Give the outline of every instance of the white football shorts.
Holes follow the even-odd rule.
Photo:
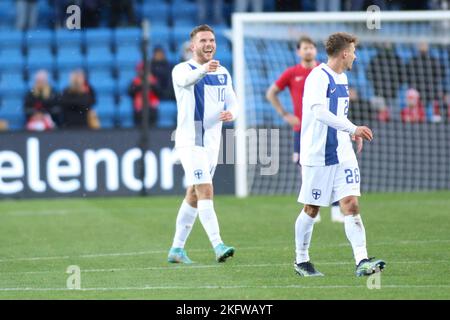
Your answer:
[[[298,200],[298,202],[305,204],[319,206],[328,206],[332,203],[340,200],[348,196],[360,196],[360,174],[358,164],[356,160],[352,160],[346,162],[328,166],[306,166],[302,165],[302,184]]]
[[[212,179],[218,162],[219,150],[216,150],[199,146],[193,146],[191,147],[177,147],[176,150],[185,173],[187,186],[190,186],[200,184],[212,184]]]

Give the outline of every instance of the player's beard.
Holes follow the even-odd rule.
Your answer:
[[[205,54],[204,49],[199,49],[197,52],[197,56],[204,62],[202,63],[206,63],[213,59],[215,52],[215,48],[211,48],[211,53],[206,53]]]

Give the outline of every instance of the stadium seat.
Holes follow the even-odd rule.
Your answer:
[[[110,48],[112,44],[113,37],[113,33],[111,29],[105,28],[101,28],[97,29],[87,29],[86,33],[85,34],[85,39],[86,45],[90,48],[99,46],[103,47],[107,47]]]
[[[127,28],[123,29],[117,29],[114,33],[114,39],[115,45],[116,47],[121,46],[129,45],[130,46],[134,46],[138,47],[141,41],[141,30],[138,28]]]
[[[77,30],[58,29],[55,33],[55,42],[58,50],[62,48],[74,48],[74,47],[79,49],[82,47],[83,43],[83,32],[78,30]]]
[[[119,113],[119,123],[120,127],[125,128],[129,128],[134,126],[133,111],[132,102],[131,100],[128,96],[124,95],[122,95],[120,101],[118,115]]]
[[[18,97],[3,97],[0,109],[0,119],[8,121],[8,126],[9,130],[18,130],[23,129],[25,122],[25,115],[23,111],[23,99]]]
[[[37,48],[33,48],[28,51],[28,55],[26,61],[26,68],[29,73],[33,73],[40,69],[44,69],[50,72],[53,72],[54,66],[54,59],[49,48],[39,47]]]
[[[167,25],[169,18],[170,12],[170,8],[168,4],[164,2],[157,2],[151,1],[153,2],[144,2],[141,11],[143,17],[149,19],[152,26],[156,24],[163,25]]]
[[[44,47],[45,48],[50,48],[53,46],[54,34],[52,31],[48,30],[31,30],[33,31],[28,31],[25,35],[24,40],[26,47],[40,48]]]
[[[8,48],[19,49],[21,50],[23,45],[23,33],[19,31],[13,30],[9,31],[4,31],[0,32],[0,49],[4,49]]]
[[[97,102],[94,108],[99,118],[102,128],[109,128],[113,127],[115,122],[116,116],[116,107],[114,99],[111,95],[99,95],[97,98]]]
[[[161,101],[159,106],[158,109],[158,119],[157,126],[161,128],[172,128],[176,127],[177,108],[176,103],[175,101]]]
[[[15,70],[22,73],[22,69],[25,63],[25,59],[22,54],[22,52],[20,48],[7,48],[9,49],[4,49],[0,51],[0,70]]]
[[[83,56],[78,48],[72,47],[74,48],[68,48],[62,49],[58,51],[58,55],[56,57],[56,66],[58,70],[64,70],[82,68],[84,67],[85,61]]]
[[[105,47],[89,47],[86,59],[88,69],[108,68],[112,68],[112,67],[114,63],[114,58],[109,48]]]
[[[106,77],[104,73],[92,73],[89,77],[89,81],[93,87],[96,91],[98,95],[113,95],[116,89],[116,84],[114,80],[111,76],[107,76]]]
[[[118,68],[123,67],[131,68],[135,68],[135,67],[142,59],[141,53],[138,47],[130,45],[131,46],[121,46],[117,48],[116,60],[116,64]]]
[[[0,81],[0,96],[5,97],[12,97],[19,98],[23,96],[26,91],[27,87],[23,80],[22,73],[18,74],[13,72],[11,73],[2,73]]]
[[[131,82],[134,78],[136,76],[136,72],[133,67],[133,69],[123,69],[119,70],[119,76],[117,85],[118,87],[118,91],[122,94],[127,94],[128,88]]]
[[[166,47],[170,47],[170,43],[171,39],[170,34],[170,29],[166,27],[164,28],[159,28],[161,27],[153,28],[152,26],[150,34],[150,45],[152,46],[156,46],[158,45]]]

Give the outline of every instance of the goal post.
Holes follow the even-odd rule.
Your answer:
[[[344,31],[356,35],[361,43],[361,50],[357,49],[357,58],[352,71],[347,73],[350,87],[354,87],[359,96],[370,103],[369,108],[374,115],[364,115],[375,130],[376,141],[365,148],[366,153],[359,159],[363,172],[363,191],[397,191],[450,189],[450,163],[449,126],[448,108],[450,92],[450,11],[371,11],[364,12],[255,13],[234,13],[232,17],[233,77],[240,108],[239,115],[235,123],[236,142],[235,188],[237,197],[245,197],[251,194],[277,194],[296,193],[300,182],[299,168],[289,162],[292,147],[291,130],[280,118],[265,99],[264,92],[277,78],[286,67],[296,64],[295,44],[301,35],[308,35],[318,44],[318,62],[327,62],[322,42],[333,32]],[[247,142],[246,131],[251,128],[279,128],[280,174],[269,177],[258,176],[258,165],[248,165],[248,156],[259,149]],[[411,71],[406,66],[415,56],[422,41],[430,46],[430,54],[437,59],[441,70],[434,70],[444,77],[432,88],[411,88]],[[397,80],[391,78],[393,94],[379,94],[380,79],[373,79],[371,64],[380,48],[387,43],[392,47],[404,65]],[[410,89],[418,91],[421,95],[426,113],[421,125],[408,121],[402,110],[406,107],[405,99],[413,93]],[[386,57],[387,76],[398,68],[396,60]],[[405,172],[401,174],[393,173],[394,178],[386,177],[386,170],[403,171],[398,159],[407,161]],[[292,108],[289,95],[285,91],[279,96],[284,106]],[[418,132],[427,137],[434,137],[438,140],[429,147],[424,137],[417,137]],[[411,144],[421,138],[419,145],[424,149],[417,152]],[[404,157],[418,156],[424,167],[413,160]],[[439,178],[433,169],[437,162],[441,173]],[[383,108],[388,105],[390,109],[384,119]],[[392,142],[392,135],[399,137]],[[427,175],[425,183],[420,181]],[[427,172],[416,172],[421,169]],[[439,91],[435,96],[433,91]]]

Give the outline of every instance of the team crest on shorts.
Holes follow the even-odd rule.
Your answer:
[[[202,170],[199,169],[194,171],[194,175],[197,179],[201,179],[201,178],[203,174]]]
[[[217,76],[220,83],[223,84],[225,83],[225,76],[223,75],[219,75]]]
[[[319,189],[313,189],[312,191],[312,195],[315,200],[318,200],[320,198],[321,194],[321,190]]]

